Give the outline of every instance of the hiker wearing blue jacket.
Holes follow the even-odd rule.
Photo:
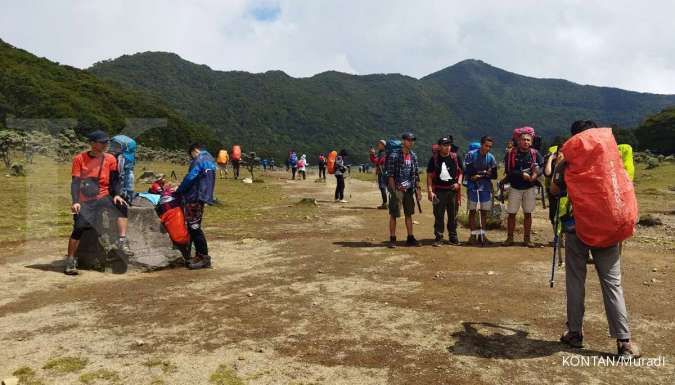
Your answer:
[[[204,204],[214,204],[214,196],[216,165],[214,158],[206,150],[202,150],[199,144],[193,144],[189,147],[188,152],[192,160],[187,174],[177,189],[175,194],[181,197],[190,236],[191,240],[195,246],[196,252],[195,257],[186,263],[189,269],[211,268],[211,259],[208,253],[208,247],[206,239],[201,226],[204,208]]]
[[[480,142],[480,148],[472,150],[465,155],[465,178],[467,182],[467,192],[469,215],[469,221],[471,233],[468,243],[473,244],[480,240],[482,244],[489,242],[485,235],[486,224],[489,212],[492,208],[492,180],[497,179],[497,170],[498,166],[495,158],[490,151],[493,145],[494,140],[488,136],[482,136]],[[480,217],[476,225],[478,209],[480,212]]]

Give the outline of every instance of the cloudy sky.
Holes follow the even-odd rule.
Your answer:
[[[357,74],[380,73],[400,73],[419,78],[465,59],[474,58],[513,72],[536,77],[563,78],[579,83],[617,87],[639,91],[675,94],[675,2],[652,0],[643,5],[636,1],[516,0],[488,1],[362,0],[72,0],[0,0],[0,38],[16,46],[58,62],[84,68],[97,61],[142,51],[171,51],[188,60],[222,70],[244,70],[253,72],[280,69],[293,76],[310,76],[330,69]]]

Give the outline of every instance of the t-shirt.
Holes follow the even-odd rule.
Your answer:
[[[493,188],[491,179],[495,179],[497,174],[497,168],[498,166],[493,155],[489,152],[484,155],[481,154],[479,149],[468,152],[465,158],[465,179],[467,182],[467,189],[473,191],[492,191]],[[481,178],[476,181],[473,181],[469,178],[483,172],[487,172],[488,177]]]
[[[386,162],[387,177],[394,177],[396,188],[403,190],[415,189],[419,178],[419,173],[417,159],[416,155],[411,151],[406,154],[401,151],[395,151],[388,156]]]
[[[100,169],[99,186],[99,194],[94,198],[90,198],[86,197],[80,193],[79,200],[81,202],[102,198],[109,195],[110,176],[111,172],[117,171],[117,162],[114,156],[108,153],[104,153],[104,161],[101,167],[101,157],[92,157],[89,151],[85,151],[73,157],[71,175],[83,179],[88,178],[92,178],[98,177]]]
[[[441,189],[450,189],[455,184],[459,182],[458,167],[457,161],[450,156],[444,157],[439,154],[437,157],[437,164],[432,156],[427,166],[427,173],[433,177],[433,187]]]
[[[510,151],[515,151],[515,165],[510,168],[509,162],[511,157],[510,152],[507,152],[505,159],[505,164],[509,173],[509,181],[513,189],[526,190],[535,186],[535,183],[530,181],[525,181],[522,176],[523,172],[527,172],[531,174],[531,169],[533,165],[533,158],[529,148],[527,152],[522,152],[515,148]],[[539,152],[535,150],[535,160],[534,164],[538,169],[538,174],[543,165],[543,158]]]

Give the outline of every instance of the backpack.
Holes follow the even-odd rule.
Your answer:
[[[137,144],[135,140],[125,135],[116,135],[111,140],[111,150],[115,153],[118,163],[122,167],[118,169],[122,185],[121,186],[122,194],[128,199],[132,199],[134,191],[134,176],[133,172],[135,165]]]
[[[617,145],[610,128],[591,128],[575,135],[564,144],[561,150],[565,156],[566,167],[564,177],[569,199],[573,207],[576,234],[583,243],[591,247],[602,248],[612,246],[630,237],[633,233],[638,217],[638,208],[634,188],[624,167]]]
[[[325,166],[326,162],[326,157],[325,159],[324,155],[320,155],[318,159],[318,163],[321,167]]]
[[[383,170],[383,174],[386,178],[387,174],[387,165],[389,157],[393,154],[401,151],[402,145],[402,144],[401,140],[395,139],[389,139],[386,144],[385,147],[385,166]]]
[[[505,164],[505,171],[508,175],[515,166],[516,162],[516,156],[519,150],[515,147],[508,152],[507,158]],[[531,147],[530,146],[529,151],[532,160],[531,164],[533,165],[537,163],[537,150]]]
[[[293,151],[290,155],[289,160],[289,164],[293,167],[295,167],[297,164],[298,158],[296,153],[294,152]]]
[[[241,148],[239,145],[235,145],[232,147],[231,156],[231,160],[236,161],[240,161],[241,159]]]
[[[335,172],[335,167],[337,156],[337,151],[331,151],[328,155],[326,165],[327,163],[327,170],[329,174],[334,174]]]
[[[229,160],[229,157],[227,151],[223,149],[220,149],[217,156],[217,164],[222,166],[226,166]]]

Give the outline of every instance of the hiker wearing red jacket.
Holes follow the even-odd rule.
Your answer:
[[[378,184],[382,199],[382,205],[377,207],[380,209],[387,209],[387,179],[385,171],[386,151],[385,153],[386,140],[379,140],[377,144],[377,154],[375,148],[371,148],[369,152],[371,162],[376,169]]]

